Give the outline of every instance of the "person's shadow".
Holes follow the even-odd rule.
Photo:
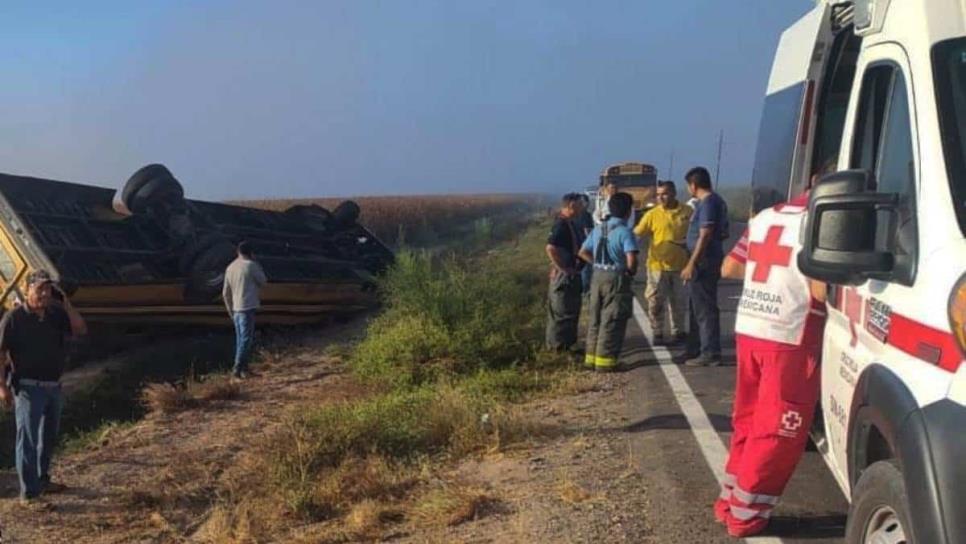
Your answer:
[[[844,538],[846,526],[847,516],[843,514],[831,514],[827,515],[781,516],[772,517],[767,530],[762,536],[771,536],[800,539],[819,539]]]
[[[653,430],[683,430],[692,428],[683,414],[662,414],[649,417],[637,422],[626,425],[621,430],[626,433],[641,433]],[[732,431],[730,417],[718,414],[708,414],[709,421],[711,422],[713,428],[718,432],[724,433]]]

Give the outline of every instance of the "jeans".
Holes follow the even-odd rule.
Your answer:
[[[242,372],[247,371],[249,361],[253,350],[255,317],[255,310],[247,310],[233,313],[233,319],[236,335],[235,348],[235,357],[233,369],[233,373],[237,374]]]
[[[58,437],[63,401],[60,385],[51,387],[19,384],[16,389],[15,404],[16,436],[16,464],[20,485],[20,494],[22,498],[33,498],[38,496],[50,480],[49,471],[53,451]]]
[[[696,267],[694,276],[688,284],[688,289],[690,297],[690,327],[688,343],[688,350],[692,355],[699,351],[702,356],[718,358],[721,354],[720,327],[720,316],[717,295],[721,264],[720,260],[703,259]]]

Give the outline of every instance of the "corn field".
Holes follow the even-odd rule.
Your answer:
[[[502,215],[529,213],[552,205],[552,200],[542,195],[530,194],[486,194],[482,195],[442,195],[357,197],[351,199],[358,203],[361,209],[360,222],[385,243],[395,246],[403,244],[429,245],[450,239],[452,233],[472,230],[474,225],[481,221],[485,222]],[[232,204],[277,211],[283,211],[294,205],[305,204],[316,204],[331,210],[346,198],[316,198],[312,199],[282,199],[237,201]]]

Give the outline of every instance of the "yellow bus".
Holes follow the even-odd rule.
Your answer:
[[[620,191],[629,193],[634,200],[635,218],[656,204],[655,197],[658,179],[658,169],[652,165],[638,162],[627,162],[609,166],[602,171],[599,178],[599,191],[603,192],[603,187],[610,183],[614,183]]]
[[[161,323],[182,324],[231,324],[220,295],[225,267],[235,258],[235,244],[248,239],[270,282],[262,291],[261,323],[286,324],[310,322],[371,307],[376,303],[375,276],[391,264],[394,254],[356,221],[360,210],[351,200],[330,211],[317,206],[296,206],[281,212],[185,199],[181,185],[163,165],[149,165],[136,172],[116,196],[113,189],[44,179],[0,174],[0,304],[6,310],[23,301],[26,275],[33,269],[46,268],[69,294],[74,304],[93,325]]]

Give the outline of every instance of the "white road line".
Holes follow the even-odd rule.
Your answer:
[[[727,451],[722,441],[680,370],[673,361],[667,347],[653,345],[652,349],[660,364],[659,365],[679,405],[689,424],[705,460],[719,483],[724,479],[724,468],[727,457]],[[649,320],[636,297],[634,301],[634,318],[649,341],[653,336]],[[774,537],[753,537],[744,540],[751,544],[783,544],[782,539]]]

